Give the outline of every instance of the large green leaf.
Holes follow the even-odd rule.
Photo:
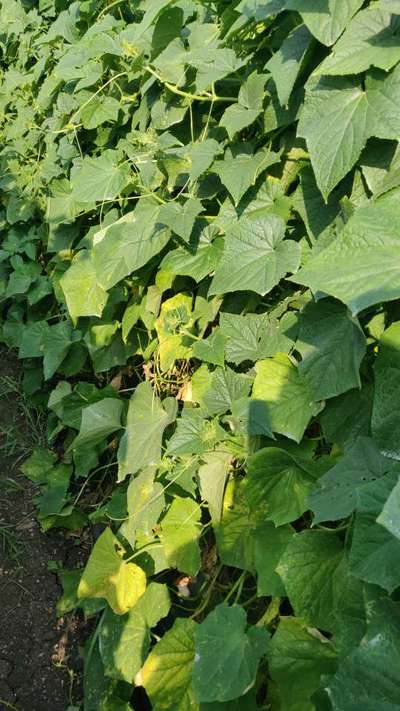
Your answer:
[[[163,408],[160,398],[156,395],[148,382],[144,382],[138,385],[130,400],[127,419],[126,429],[121,439],[118,451],[118,461],[119,465],[118,474],[119,481],[123,481],[128,474],[134,474],[145,466],[158,464],[161,458],[162,437],[165,429],[171,421],[170,413]]]
[[[384,711],[397,711],[399,706],[398,691],[400,680],[399,674],[400,662],[400,650],[399,646],[400,632],[400,617],[398,604],[387,599],[383,599],[370,606],[368,630],[358,646],[341,663],[337,673],[328,684],[328,690],[334,711],[357,711],[361,708],[365,711],[375,711],[380,708]]]
[[[400,459],[400,450],[398,437],[399,425],[397,403],[397,394],[400,390],[400,368],[396,367],[382,365],[376,368],[375,375],[375,383],[374,398],[371,425],[373,435],[380,449],[386,456]]]
[[[293,529],[289,526],[282,526],[276,527],[272,524],[267,522],[261,524],[251,532],[252,537],[254,541],[254,564],[257,574],[257,591],[259,596],[284,596],[286,593],[282,580],[276,571],[277,566],[293,535]]]
[[[104,289],[108,290],[123,278],[147,264],[151,258],[158,254],[167,243],[170,237],[170,230],[159,223],[160,211],[160,205],[154,200],[150,198],[141,201],[136,209],[128,213],[114,223],[96,233],[93,239],[93,245],[92,258],[98,281]]]
[[[192,670],[195,656],[194,633],[197,624],[191,619],[176,619],[172,628],[166,632],[150,653],[146,660],[142,670],[142,683],[153,705],[162,711],[197,711],[198,707],[194,699],[191,688]]]
[[[272,639],[268,642],[267,653],[271,677],[278,685],[282,707],[287,711],[294,711],[302,706],[307,707],[314,692],[319,688],[322,676],[332,674],[336,669],[336,655],[334,647],[330,641],[322,636],[318,631],[307,626],[305,622],[299,618],[293,617],[281,617],[278,627]]]
[[[198,470],[198,475],[201,497],[207,502],[213,524],[218,524],[221,518],[222,512],[222,508],[225,486],[232,460],[232,456],[230,452],[225,450],[222,447],[214,451],[206,453],[202,457],[202,463]]]
[[[120,532],[134,549],[138,532],[147,536],[151,535],[153,529],[157,523],[165,506],[164,489],[161,483],[154,481],[155,475],[155,466],[148,466],[141,471],[136,477],[132,477],[126,493],[128,515],[121,525]]]
[[[81,250],[74,258],[69,269],[65,273],[60,281],[61,286],[64,293],[69,313],[73,321],[76,322],[77,318],[85,316],[96,316],[100,317],[107,302],[108,295],[97,277],[96,268],[93,261],[92,256],[87,250]]]
[[[45,333],[42,341],[44,358],[43,363],[44,376],[46,380],[52,377],[59,367],[68,353],[74,340],[79,340],[79,332],[73,332],[69,321],[63,321],[54,325]]]
[[[210,416],[221,414],[231,411],[234,402],[248,395],[251,389],[252,379],[245,374],[237,373],[228,367],[226,368],[216,368],[211,377],[209,386],[202,398],[202,404]]]
[[[160,536],[165,552],[170,567],[176,568],[180,571],[192,575],[196,575],[200,567],[200,553],[198,545],[200,517],[201,511],[200,507],[193,499],[176,497],[173,501],[167,513],[161,521],[161,531]]]
[[[98,157],[94,158],[87,156],[71,170],[71,183],[73,191],[73,197],[81,203],[92,203],[96,201],[103,201],[115,198],[123,189],[126,186],[129,179],[130,169],[127,163],[119,165],[117,153],[112,150],[106,150]]]
[[[353,166],[365,145],[367,138],[368,104],[366,95],[357,80],[316,76],[310,80],[307,86],[306,96],[298,128],[298,135],[306,139],[317,183],[325,199],[339,182]]]
[[[340,206],[334,192],[330,196],[327,203],[325,203],[321,193],[317,186],[314,174],[311,166],[305,166],[301,171],[299,184],[293,196],[293,206],[299,213],[306,227],[308,233],[312,238],[316,238],[320,235],[333,223],[339,212]]]
[[[349,391],[342,395],[327,402],[324,410],[319,417],[324,435],[329,442],[335,442],[345,449],[351,446],[359,436],[369,436],[371,433],[370,426],[373,398],[373,385],[364,383],[362,388]]]
[[[159,221],[168,227],[185,241],[188,242],[190,238],[196,218],[203,208],[201,201],[198,199],[190,199],[182,205],[176,202],[171,202],[166,204],[161,207],[159,215]]]
[[[176,431],[169,440],[167,450],[169,454],[175,455],[190,454],[203,454],[213,448],[217,442],[226,439],[226,433],[215,419],[213,420],[206,419],[204,411],[188,407],[183,410],[182,416],[178,419]]]
[[[400,484],[398,479],[390,493],[382,509],[377,518],[377,522],[383,526],[394,536],[398,539],[400,539],[400,523],[398,514],[400,503]]]
[[[307,500],[308,495],[315,485],[315,480],[319,474],[318,469],[313,463],[293,457],[289,452],[273,447],[267,447],[258,451],[249,458],[247,464],[247,473],[244,483],[244,489],[245,497],[251,510],[255,511],[278,526],[291,522],[299,518],[308,509]]]
[[[324,630],[331,631],[334,623],[333,612],[333,576],[342,558],[342,546],[337,537],[329,533],[317,532],[308,530],[294,535],[286,549],[276,569],[283,581],[290,601],[296,615],[302,617],[310,624],[319,627]]]
[[[100,651],[106,675],[112,678],[120,679],[132,684],[136,674],[140,671],[150,646],[150,628],[155,626],[159,620],[167,616],[171,605],[168,591],[165,585],[151,583],[134,607],[124,615],[116,615],[109,607],[105,612],[100,629],[99,642]]]
[[[267,62],[266,67],[271,73],[275,83],[279,100],[282,105],[287,105],[290,96],[298,75],[301,69],[301,64],[310,45],[312,37],[308,29],[304,25],[300,25],[293,30],[283,42],[278,51],[274,53],[270,60]]]
[[[229,607],[226,603],[222,603],[214,609],[196,629],[195,634],[195,657],[193,671],[193,689],[198,700],[206,702],[217,701],[228,701],[244,694],[254,683],[260,658],[264,655],[267,639],[267,634],[265,630],[253,628],[246,632],[246,615],[244,609],[236,605]]]
[[[208,227],[203,229],[199,237],[194,237],[189,245],[185,246],[180,246],[166,254],[162,262],[162,268],[175,274],[190,276],[198,282],[214,271],[220,259],[223,249],[223,241],[221,237],[215,237],[218,233],[212,228]]]
[[[351,389],[361,385],[359,370],[361,361],[365,353],[365,338],[357,320],[351,316],[343,305],[324,299],[316,303],[309,302],[301,313],[299,337],[296,343],[296,349],[300,352],[302,359],[299,365],[299,371],[308,385],[315,401],[336,396]]]
[[[251,219],[243,218],[227,232],[223,254],[217,267],[210,289],[210,294],[218,294],[231,291],[251,290],[263,295],[267,293],[289,272],[295,272],[299,266],[300,256],[300,249],[298,244],[292,240],[284,240],[285,227],[282,218],[271,214],[260,218]]]
[[[290,336],[290,325],[286,328],[286,319],[279,322],[270,318],[267,313],[257,314],[249,313],[244,315],[240,315],[222,312],[220,316],[220,323],[221,331],[227,340],[225,348],[226,359],[238,365],[244,361],[248,360],[253,362],[274,355],[279,352],[288,352],[294,343]]]
[[[359,12],[348,25],[342,36],[335,45],[331,54],[319,65],[317,73],[327,75],[359,74],[372,66],[388,71],[400,61],[400,18],[384,8],[384,4],[377,3]]]
[[[121,420],[123,409],[123,405],[122,401],[115,398],[105,398],[82,409],[82,419],[79,433],[71,445],[74,450],[78,448],[89,444],[93,445],[99,442],[115,431],[121,429],[122,425]]]
[[[252,399],[264,402],[266,409],[266,415],[270,422],[272,430],[299,443],[312,417],[316,415],[321,408],[319,404],[314,401],[308,385],[303,381],[297,368],[288,357],[279,353],[275,358],[259,361],[256,365],[256,375],[253,386]]]
[[[210,169],[216,173],[231,195],[236,205],[238,204],[243,196],[247,191],[255,182],[259,175],[270,166],[279,161],[279,154],[268,150],[261,150],[254,154],[246,145],[240,152],[236,150],[233,152],[229,150],[223,160],[215,161]]]
[[[332,45],[342,33],[351,18],[362,5],[362,0],[287,0],[284,5],[289,9],[298,11],[301,15],[303,20],[315,37],[321,42],[326,45]]]
[[[394,463],[382,456],[373,440],[366,437],[358,437],[345,454],[319,479],[317,485],[309,498],[309,504],[315,515],[315,523],[326,521],[332,521],[349,516],[356,509],[357,497],[357,492],[370,482],[382,478],[392,467]]]
[[[258,522],[257,517],[250,515],[250,509],[245,499],[242,484],[230,479],[227,484],[224,495],[222,517],[220,523],[214,527],[217,542],[219,555],[222,563],[246,570],[254,570],[254,531]]]
[[[352,574],[367,582],[375,584],[391,592],[400,585],[400,578],[397,565],[398,557],[400,553],[400,541],[376,521],[384,506],[386,501],[398,479],[399,471],[397,467],[395,471],[375,481],[368,483],[358,493],[357,510],[349,559],[350,570]]]
[[[380,302],[393,300],[400,296],[400,271],[393,256],[398,244],[399,192],[395,190],[376,201],[359,208],[333,242],[323,250],[310,258],[307,263],[291,280],[309,287],[314,291],[323,291],[346,303],[354,315],[369,306]]]
[[[243,84],[240,89],[238,97],[238,103],[231,104],[225,111],[220,121],[220,125],[225,127],[231,140],[235,134],[244,128],[253,123],[262,110],[264,94],[264,85],[267,77],[263,74],[259,75],[253,72]]]

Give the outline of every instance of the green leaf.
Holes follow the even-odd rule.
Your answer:
[[[399,672],[400,664],[400,650],[399,646],[400,632],[400,617],[398,604],[388,599],[383,599],[372,604],[370,608],[368,630],[358,646],[341,663],[337,673],[328,684],[328,691],[334,711],[357,711],[361,708],[365,711],[374,711],[381,709],[397,711],[398,703],[398,691],[400,680]]]
[[[211,138],[207,138],[201,142],[188,144],[185,148],[185,152],[190,164],[189,178],[191,182],[198,179],[211,165],[215,157],[218,153],[222,152],[222,148],[217,141]]]
[[[287,711],[294,711],[298,708],[307,708],[313,694],[320,687],[321,677],[334,673],[336,669],[336,654],[332,643],[316,630],[307,626],[303,620],[295,617],[281,617],[277,630],[272,638],[268,643],[267,654],[271,676],[278,686],[282,707]]]
[[[101,285],[97,277],[96,269],[91,254],[86,250],[81,250],[74,258],[69,268],[61,278],[60,282],[66,301],[69,313],[74,324],[79,317],[90,316],[101,316],[108,299],[108,294]]]
[[[224,356],[226,339],[219,328],[214,330],[207,339],[195,342],[193,348],[193,356],[203,361],[215,364],[215,365],[224,366]]]
[[[212,84],[226,76],[236,71],[243,65],[244,61],[237,58],[233,49],[227,48],[213,48],[208,46],[195,49],[189,53],[187,59],[190,64],[197,69],[196,78],[196,91],[201,92],[210,88]]]
[[[301,68],[302,63],[311,44],[312,36],[306,26],[300,25],[294,29],[282,43],[280,47],[266,64],[265,69],[269,70],[274,80],[276,87],[279,100],[283,107],[287,105],[293,88]]]
[[[90,101],[84,105],[80,111],[81,120],[84,128],[89,130],[96,128],[102,124],[108,122],[113,122],[117,121],[120,105],[118,101],[112,97],[108,96],[93,96],[89,94]]]
[[[355,440],[360,436],[368,436],[371,434],[370,427],[372,408],[373,389],[371,384],[363,384],[362,390],[352,390],[343,395],[328,401],[324,410],[321,414],[319,419],[324,435],[328,441],[337,443],[345,449],[352,445]]]
[[[382,510],[400,474],[397,470],[375,481],[371,481],[358,491],[357,500],[357,508],[349,560],[349,566],[352,574],[367,582],[375,584],[385,589],[390,593],[400,585],[400,577],[398,571],[397,562],[400,551],[400,541],[376,521]]]
[[[136,675],[140,670],[147,655],[150,645],[150,628],[155,626],[161,619],[167,616],[171,606],[168,590],[166,586],[155,583],[151,583],[135,606],[124,615],[116,615],[109,607],[105,612],[100,629],[99,640],[99,646],[105,673],[109,677],[122,680],[132,684]]]
[[[38,485],[47,483],[49,474],[51,473],[57,458],[55,454],[48,449],[36,448],[28,459],[27,458],[20,467],[22,473],[33,482]]]
[[[333,189],[353,166],[360,154],[368,137],[367,125],[368,115],[368,103],[366,95],[356,80],[350,79],[323,77],[319,78],[315,77],[308,82],[305,99],[298,127],[298,135],[306,139],[317,184],[326,200]]]
[[[371,426],[373,435],[382,453],[389,457],[400,459],[400,450],[398,436],[399,423],[397,405],[397,394],[400,390],[400,368],[391,366],[376,368],[375,375],[375,386],[373,408]]]
[[[197,624],[191,619],[181,619],[177,618],[171,629],[166,632],[160,641],[159,640],[146,660],[142,670],[142,683],[153,705],[161,711],[196,711],[198,708],[191,689],[192,671],[195,654],[194,641],[194,632]]]
[[[280,526],[277,528],[271,523],[266,522],[259,525],[252,533],[254,540],[254,563],[257,574],[257,590],[258,596],[283,596],[287,594],[281,578],[275,570],[293,535],[293,529],[289,526]]]
[[[202,455],[202,463],[198,470],[198,475],[201,498],[207,502],[213,525],[219,524],[221,517],[225,486],[232,461],[232,454],[222,448]]]
[[[99,646],[106,676],[116,679],[120,679],[128,683],[133,684],[135,676],[140,670],[147,652],[150,646],[150,633],[143,616],[137,612],[136,607],[124,615],[117,615],[109,608],[105,611],[100,630],[99,641]]]
[[[288,0],[284,3],[286,8],[298,11],[301,15],[303,20],[311,32],[321,43],[329,46],[334,44],[345,28],[352,17],[363,4],[362,0]]]
[[[67,464],[60,464],[55,466],[48,472],[46,484],[43,488],[43,492],[37,501],[39,510],[39,519],[43,526],[45,522],[44,519],[60,513],[62,510],[67,500],[67,493],[72,473],[72,467]]]
[[[281,449],[270,447],[259,450],[249,458],[247,465],[247,475],[244,481],[244,494],[251,510],[263,515],[264,519],[271,521],[277,526],[283,525],[299,518],[308,509],[307,500],[308,495],[314,487],[316,479],[319,473],[318,468],[311,462],[307,462],[295,457]]]
[[[314,522],[332,521],[347,517],[355,510],[357,501],[357,492],[365,487],[368,483],[384,476],[392,467],[394,463],[381,455],[374,441],[366,437],[359,437],[331,469],[324,474],[318,481],[318,485],[309,497],[309,505],[315,515]]]
[[[147,467],[135,477],[131,478],[126,495],[127,500],[128,516],[123,522],[120,528],[120,532],[133,548],[135,548],[137,531],[147,536],[151,535],[164,509],[165,505],[164,489],[161,483],[154,481],[155,475],[155,467]]]
[[[156,396],[148,382],[138,384],[130,400],[127,419],[126,429],[121,439],[118,451],[118,481],[123,481],[128,474],[134,474],[144,467],[150,465],[157,465],[161,458],[162,437],[165,429],[171,421],[169,413],[163,408],[160,398]]]
[[[228,701],[244,694],[254,684],[260,658],[265,654],[265,648],[267,640],[267,631],[253,627],[246,633],[246,614],[243,608],[237,605],[229,607],[225,602],[215,608],[195,630],[195,657],[193,671],[193,687],[195,694],[199,701],[209,702],[214,701]]]
[[[274,355],[279,352],[287,352],[291,349],[293,342],[285,331],[276,320],[270,318],[268,313],[239,315],[221,312],[220,317],[220,326],[222,334],[226,337],[227,341],[225,348],[226,359],[238,365],[244,361],[248,360],[253,362]]]
[[[395,190],[376,201],[359,208],[349,220],[341,232],[329,246],[309,259],[304,267],[290,280],[307,286],[315,292],[322,291],[335,297],[348,305],[354,315],[371,305],[384,301],[389,301],[400,297],[400,272],[393,257],[398,241],[396,225],[399,218],[399,191]]]
[[[353,318],[342,304],[324,299],[316,303],[310,301],[303,310],[300,317],[299,337],[296,343],[296,349],[301,354],[302,359],[298,367],[301,375],[307,384],[314,399],[319,400],[333,397],[356,387],[361,387],[359,368],[366,349],[364,336],[357,319]]]
[[[257,523],[257,519],[250,515],[250,509],[244,497],[242,484],[230,478],[227,483],[225,492],[221,522],[214,528],[221,562],[226,565],[252,571],[254,567],[254,538],[253,531]]]
[[[113,534],[110,528],[106,528],[97,540],[93,548],[87,564],[83,572],[78,589],[78,595],[79,599],[94,598],[105,598],[113,611],[119,615],[123,614],[135,605],[145,591],[146,585],[146,577],[143,571],[133,563],[124,561],[122,556],[125,552],[118,540]]]
[[[128,164],[118,165],[118,159],[116,151],[108,149],[102,152],[101,156],[95,157],[85,156],[82,161],[74,166],[71,171],[71,184],[73,192],[73,198],[82,203],[92,203],[98,201],[111,200],[118,196],[126,186],[129,180],[130,172],[130,168]]]
[[[123,402],[114,398],[104,398],[104,399],[90,405],[82,409],[82,419],[79,433],[73,441],[71,446],[74,450],[85,445],[89,444],[93,445],[101,441],[117,430],[121,429],[122,425],[121,420],[123,409]]]
[[[366,632],[367,620],[367,610],[371,601],[381,596],[381,590],[367,585],[351,574],[347,558],[345,556],[336,570],[333,581],[334,605],[333,609],[334,617],[334,638],[339,658],[345,656],[357,646]]]
[[[159,221],[168,227],[186,242],[189,242],[195,221],[199,213],[203,210],[203,206],[200,200],[196,198],[191,198],[183,204],[172,202],[167,203],[161,207],[159,215]]]
[[[57,570],[57,575],[61,583],[63,590],[62,596],[58,599],[56,609],[57,617],[61,617],[81,606],[86,618],[96,614],[105,607],[106,602],[98,599],[79,601],[77,593],[81,574],[80,570],[64,570]]]
[[[335,45],[331,54],[318,66],[317,74],[332,75],[357,74],[367,70],[372,66],[388,71],[400,61],[400,48],[399,44],[400,32],[400,18],[384,8],[378,3],[361,11],[351,20],[343,34]]]
[[[285,226],[281,218],[272,214],[268,214],[261,218],[243,218],[229,230],[226,236],[224,251],[215,273],[209,292],[211,294],[220,294],[225,292],[251,290],[263,295],[271,291],[276,284],[289,272],[295,272],[299,266],[300,258],[300,249],[298,244],[292,240],[284,240]]]
[[[217,237],[218,231],[211,227],[204,228],[199,237],[192,235],[193,238],[188,246],[181,246],[174,250],[170,250],[163,259],[161,265],[162,268],[174,274],[185,275],[192,277],[197,283],[214,271],[221,257],[223,249],[223,238]]]
[[[115,222],[95,234],[93,240],[93,262],[98,280],[104,289],[108,290],[122,279],[145,265],[162,250],[169,240],[170,236],[170,231],[159,223],[160,205],[150,197],[140,201],[138,206]]]
[[[183,498],[175,497],[167,513],[162,520],[160,537],[164,548],[167,559],[170,566],[190,575],[196,575],[201,565],[200,554],[198,544],[198,540],[200,531],[199,527],[201,510],[198,504],[190,498]]]
[[[293,205],[294,209],[299,213],[306,227],[308,233],[312,238],[316,238],[323,234],[326,229],[333,223],[339,212],[340,208],[339,203],[333,192],[330,196],[326,205],[316,183],[314,173],[310,166],[305,166],[300,173],[300,183],[294,194]]]
[[[230,105],[225,111],[220,121],[220,125],[226,128],[229,136],[232,139],[236,133],[253,123],[262,110],[264,94],[264,87],[267,77],[265,74],[259,75],[254,71],[241,86],[238,97],[238,103]]]
[[[230,139],[231,139],[239,132],[254,122],[261,112],[262,108],[256,109],[250,109],[243,106],[239,103],[237,103],[229,106],[225,111],[220,121],[220,125],[225,128]]]
[[[256,362],[256,376],[254,382],[252,394],[252,399],[263,401],[266,405],[266,411],[272,430],[298,442],[302,439],[304,433],[312,417],[316,415],[321,409],[320,405],[313,400],[312,395],[307,385],[302,379],[297,368],[286,355],[278,354],[276,357]]]
[[[400,503],[400,485],[398,480],[389,495],[380,513],[376,520],[380,524],[386,528],[386,530],[399,540],[400,538],[400,530],[398,514]]]
[[[276,569],[283,581],[291,604],[295,612],[296,616],[303,617],[306,622],[327,631],[331,631],[334,623],[333,614],[333,576],[342,558],[342,546],[337,537],[329,533],[317,532],[308,530],[294,535],[283,555]]]
[[[232,406],[235,401],[247,396],[250,392],[252,380],[247,375],[238,373],[227,367],[228,368],[217,368],[213,373],[210,381],[210,385],[202,399],[202,404],[210,416],[219,414],[223,414],[229,410],[232,411]]]
[[[398,106],[398,102],[400,94],[400,65],[398,65],[388,74],[382,71],[374,71],[367,77],[366,84],[367,96],[370,108],[368,126],[369,124],[369,134],[383,139],[397,139],[400,128],[400,112]],[[396,171],[393,176],[388,176],[381,189],[381,193],[398,186]],[[398,18],[399,22],[400,28],[400,18]]]
[[[182,455],[187,454],[202,454],[213,448],[217,442],[226,438],[226,433],[220,426],[216,420],[209,420],[205,418],[205,413],[201,410],[187,407],[183,410],[182,415],[178,420],[176,430],[168,442],[167,451],[168,454]]]
[[[44,359],[43,363],[44,375],[45,380],[50,379],[57,370],[67,355],[70,348],[77,333],[73,333],[70,322],[66,321],[62,321],[52,326],[45,334],[42,342],[43,346]]]
[[[279,161],[281,155],[268,150],[261,150],[253,154],[247,145],[245,149],[229,151],[225,154],[224,160],[215,161],[212,166],[211,170],[216,173],[231,195],[234,201],[235,205],[237,205],[250,186],[254,184],[260,173],[270,166]]]

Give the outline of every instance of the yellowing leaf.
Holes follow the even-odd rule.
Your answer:
[[[78,595],[80,599],[100,597],[106,599],[113,611],[117,614],[123,614],[134,606],[146,589],[146,576],[142,569],[133,563],[127,562],[121,557],[125,551],[111,530],[107,528],[96,541],[78,587]]]
[[[190,336],[190,329],[193,323],[191,305],[192,307],[192,301],[191,297],[185,294],[178,294],[163,303],[159,317],[156,322],[156,329],[159,340],[159,352],[161,369],[165,371],[169,370],[177,359],[187,359],[191,357],[194,339]]]

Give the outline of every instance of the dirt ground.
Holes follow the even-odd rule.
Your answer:
[[[61,591],[55,574],[49,572],[48,565],[53,561],[66,567],[75,567],[77,555],[73,542],[61,532],[42,533],[36,522],[32,498],[35,493],[35,487],[18,473],[19,466],[29,452],[32,436],[17,393],[4,395],[4,385],[9,378],[18,379],[18,363],[13,356],[0,349],[0,711],[72,711],[78,708],[81,695],[81,664],[77,646],[84,636],[81,620],[72,616],[57,621],[55,609]]]

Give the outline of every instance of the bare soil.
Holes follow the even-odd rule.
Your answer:
[[[56,562],[68,568],[76,567],[80,560],[80,553],[73,540],[62,532],[42,533],[35,519],[34,495],[36,488],[19,473],[19,467],[26,453],[26,445],[29,435],[18,397],[0,398],[0,711],[65,711],[70,707],[77,709],[81,696],[81,664],[78,647],[85,635],[85,625],[81,619],[73,615],[56,620],[56,604],[61,592],[56,575],[48,570],[49,562]],[[18,373],[18,363],[12,355],[0,349],[0,378],[11,376],[15,378]],[[11,428],[17,443],[11,456],[4,440],[11,435],[3,433]],[[17,444],[20,435],[21,447]]]

